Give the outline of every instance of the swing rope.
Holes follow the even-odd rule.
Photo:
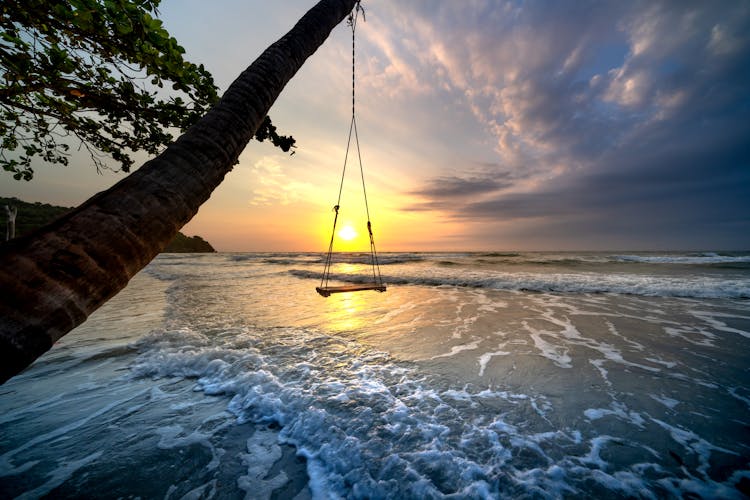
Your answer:
[[[332,261],[333,247],[344,182],[353,134],[356,148],[360,171],[365,205],[369,238],[373,280],[379,288],[383,286],[370,218],[369,206],[367,197],[365,180],[357,129],[355,109],[355,34],[359,12],[365,19],[364,10],[358,1],[353,11],[349,15],[347,23],[352,28],[352,113],[348,138],[344,162],[336,205],[332,208],[335,213],[332,231],[325,263],[324,271],[321,280],[321,289],[328,286]]]

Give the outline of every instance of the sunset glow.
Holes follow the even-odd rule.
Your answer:
[[[350,225],[346,225],[340,230],[338,234],[341,239],[348,241],[352,240],[357,237],[358,234],[354,228]]]
[[[675,4],[597,3],[590,9],[574,3],[478,2],[400,2],[385,0],[374,3],[357,32],[356,111],[359,153],[346,148],[351,112],[351,29],[342,22],[287,86],[268,113],[281,134],[293,135],[298,142],[293,156],[252,140],[231,172],[182,232],[202,236],[220,251],[325,251],[331,238],[334,204],[342,206],[335,237],[342,252],[368,248],[362,181],[357,163],[362,161],[377,251],[641,249],[746,248],[750,243],[747,204],[750,175],[747,166],[747,72],[743,71],[750,49],[745,33],[749,15],[744,2]],[[160,8],[161,17],[193,63],[206,65],[222,93],[259,53],[288,30],[314,2],[260,2],[253,0],[217,10],[210,2],[166,2]],[[68,168],[36,166],[34,181],[20,184],[6,176],[0,183],[0,195],[72,207],[121,180],[125,174],[106,170],[97,176],[85,151],[72,150]],[[349,158],[339,204],[343,161]],[[151,158],[140,152],[137,165]]]
[[[224,0],[73,0],[66,2],[7,2],[0,27],[0,288],[0,498],[465,498],[748,498],[750,493],[750,0],[585,0]]]

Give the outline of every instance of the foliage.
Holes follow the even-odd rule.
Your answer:
[[[38,202],[30,203],[14,198],[8,198],[0,197],[0,226],[3,236],[7,218],[6,211],[2,209],[5,205],[18,207],[16,222],[16,237],[29,233],[53,221],[73,208],[52,205]],[[215,252],[214,248],[205,240],[199,236],[189,237],[179,232],[163,251],[177,253],[184,252]]]
[[[199,236],[195,236],[189,237],[180,232],[174,238],[163,251],[167,253],[210,253],[215,252],[214,248],[205,240]]]
[[[16,198],[6,198],[0,197],[0,228],[4,236],[7,216],[3,207],[7,205],[17,207],[18,211],[16,219],[16,237],[20,236],[33,231],[45,225],[72,209],[68,207],[63,207],[40,203],[30,203],[22,201]]]
[[[71,145],[87,149],[97,169],[107,168],[106,157],[114,159],[123,171],[128,172],[134,163],[131,154],[138,150],[155,155],[173,139],[169,129],[185,130],[207,111],[219,98],[211,74],[201,65],[195,65],[183,59],[184,50],[156,18],[159,0],[4,0],[0,6],[0,165],[17,179],[29,180],[33,177],[32,160],[37,157],[49,163],[67,165]],[[269,118],[255,136],[259,140],[269,139],[285,152],[294,146],[294,138],[278,136]]]

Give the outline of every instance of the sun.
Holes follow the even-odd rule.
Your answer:
[[[338,235],[344,240],[349,241],[355,238],[358,234],[350,225],[346,225],[339,231]]]

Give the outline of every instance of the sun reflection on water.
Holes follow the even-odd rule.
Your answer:
[[[346,274],[348,275],[360,273],[362,270],[363,266],[359,264],[345,263],[339,263],[336,267],[336,272],[342,274]]]
[[[366,325],[365,316],[367,309],[367,300],[364,292],[347,292],[345,293],[335,294],[326,299],[326,323],[328,327],[335,331],[344,332],[351,332],[358,331]]]

